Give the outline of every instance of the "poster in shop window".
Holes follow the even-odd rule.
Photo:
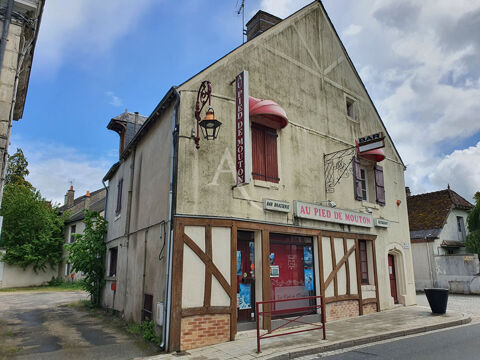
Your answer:
[[[312,291],[314,290],[313,277],[313,269],[304,269],[304,277],[305,289],[308,291]]]
[[[238,307],[240,310],[251,309],[251,284],[249,283],[240,283],[240,290],[238,303]]]
[[[237,275],[242,275],[242,258],[241,251],[238,251],[237,249]]]
[[[309,268],[313,267],[313,263],[312,248],[309,246],[304,246],[304,267]]]

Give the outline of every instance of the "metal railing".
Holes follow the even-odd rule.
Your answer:
[[[312,296],[308,297],[287,299],[262,301],[256,303],[256,317],[257,339],[257,353],[261,353],[260,346],[261,339],[265,339],[275,337],[294,334],[304,332],[322,329],[323,331],[323,340],[326,340],[325,317],[325,306],[323,296]],[[260,314],[265,317],[266,313],[271,318],[272,315],[285,315],[285,317],[276,317],[275,320],[283,320],[286,322],[275,328],[273,328],[265,334],[260,335]],[[278,310],[267,310],[264,308],[270,308],[272,304],[296,301],[303,301],[314,302],[316,304],[295,308],[290,308]],[[314,326],[307,329],[302,329],[274,334],[272,334],[273,332],[283,328],[292,323],[295,323],[303,325],[312,325]],[[317,314],[319,308],[320,309],[321,325],[317,322],[308,322],[299,320],[308,315]],[[262,311],[260,311],[260,305],[262,305]]]

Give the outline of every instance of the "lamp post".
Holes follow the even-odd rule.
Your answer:
[[[203,135],[206,140],[212,140],[216,139],[218,135],[219,129],[222,123],[215,118],[213,107],[211,105],[211,95],[212,89],[211,84],[208,80],[204,80],[201,84],[199,89],[197,93],[197,97],[195,111],[195,116],[197,128],[195,139],[196,148],[199,149],[200,145],[199,144],[200,137],[199,136],[201,126]],[[200,115],[202,110],[208,101],[208,108],[204,119],[202,120]]]

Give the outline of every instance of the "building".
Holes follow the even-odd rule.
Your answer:
[[[448,187],[444,190],[411,196],[407,187],[407,198],[410,230],[416,289],[421,292],[424,288],[437,287],[449,288],[451,292],[465,293],[480,292],[480,280],[475,277],[480,271],[477,254],[469,254],[465,248],[465,242],[468,231],[466,225],[468,215],[473,205]]]
[[[106,217],[109,222],[107,240],[109,269],[103,300],[104,306],[120,311],[129,320],[153,319],[162,329],[165,348],[183,350],[235,339],[237,332],[254,327],[256,302],[319,295],[325,297],[327,320],[344,318],[416,303],[404,182],[405,166],[321,3],[316,1],[283,20],[260,11],[247,25],[247,42],[177,87],[170,89],[125,147],[121,133],[120,158],[103,179],[108,185]],[[205,116],[215,126],[215,116],[223,123],[214,141],[202,139],[196,120],[196,100],[207,101],[211,89],[211,107]],[[384,148],[358,154],[356,140],[363,144],[371,139],[384,142]],[[269,329],[273,320],[264,317],[261,327]],[[296,300],[293,305],[310,304],[309,300]]]
[[[0,205],[3,197],[3,188],[5,177],[12,122],[22,118],[24,109],[35,47],[44,5],[44,0],[7,0],[0,3],[0,25],[2,29],[0,44],[0,175]]]
[[[59,208],[60,212],[69,214],[68,218],[65,222],[64,235],[66,244],[72,244],[75,240],[74,234],[82,234],[85,228],[84,219],[84,210],[96,211],[103,217],[106,203],[106,189],[102,188],[92,192],[87,191],[85,195],[75,198],[75,192],[73,186],[71,186],[65,196],[64,205]],[[77,280],[83,277],[81,273],[73,273],[71,269],[71,264],[66,261],[67,255],[65,251],[63,260],[59,267],[58,277],[67,280]]]

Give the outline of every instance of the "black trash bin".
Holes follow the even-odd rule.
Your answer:
[[[445,314],[447,308],[448,296],[449,290],[444,288],[429,288],[424,290],[431,309],[433,314]]]

